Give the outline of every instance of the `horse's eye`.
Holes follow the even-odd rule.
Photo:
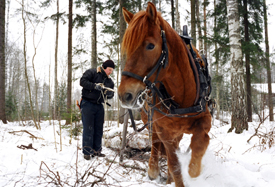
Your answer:
[[[146,48],[147,50],[151,50],[154,49],[155,45],[151,43],[147,45]]]

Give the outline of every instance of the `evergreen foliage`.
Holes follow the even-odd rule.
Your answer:
[[[7,92],[9,93],[6,95],[5,105],[6,105],[5,107],[6,117],[8,121],[11,121],[16,120],[17,116],[17,99],[15,95],[14,96],[11,92]]]
[[[250,61],[250,63],[252,67],[251,81],[255,83],[260,82],[260,78],[258,74],[262,68],[265,68],[264,57],[264,52],[260,45],[263,41],[263,27],[264,29],[263,22],[263,1],[261,0],[247,0],[248,8],[247,12],[248,16],[248,28],[249,40],[247,43],[245,40],[244,25],[246,24],[241,24],[242,48],[243,54],[245,54],[249,53]],[[241,23],[244,23],[244,5],[243,0],[239,0],[239,8]]]

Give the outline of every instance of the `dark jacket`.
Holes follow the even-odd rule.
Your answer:
[[[104,102],[104,100],[102,94],[103,92],[104,94],[104,99],[107,95],[107,99],[109,99],[113,98],[114,94],[112,91],[107,91],[106,93],[104,89],[102,92],[95,89],[95,83],[103,83],[105,87],[114,88],[114,83],[110,77],[106,75],[105,71],[101,68],[103,67],[98,67],[97,69],[93,68],[94,69],[89,69],[86,71],[84,73],[80,80],[80,86],[82,86],[83,87],[82,92],[82,98],[83,98],[90,101],[90,102],[100,104]]]

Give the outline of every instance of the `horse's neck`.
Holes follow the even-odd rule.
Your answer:
[[[196,85],[192,68],[191,68],[188,56],[187,49],[184,47],[183,42],[178,40],[172,39],[174,41],[168,43],[169,52],[169,65],[167,69],[166,75],[166,79],[164,80],[163,81],[168,92],[173,98],[174,96],[175,101],[183,107],[189,107],[193,105],[196,97]],[[169,43],[171,44],[170,46]]]

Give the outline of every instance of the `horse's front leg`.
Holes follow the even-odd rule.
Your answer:
[[[211,119],[210,115],[199,119],[199,120],[195,122],[192,128],[192,131],[193,135],[191,139],[191,145],[190,145],[192,152],[191,159],[189,165],[189,173],[190,177],[194,178],[199,176],[201,171],[201,161],[204,154],[209,144],[209,139],[208,132],[210,131],[211,125]]]
[[[177,149],[178,150],[180,139],[181,141],[182,135],[179,136],[175,138],[173,138],[173,135],[169,133],[167,129],[166,130],[161,128],[158,128],[157,131],[162,132],[164,132],[159,135],[159,137],[163,143],[166,151],[167,160],[168,170],[168,177],[167,182],[168,184],[174,181],[176,187],[184,187],[183,181],[182,177],[180,164],[178,158],[176,154]]]
[[[148,177],[152,180],[156,179],[159,175],[160,171],[159,164],[159,158],[160,154],[164,148],[161,141],[160,140],[155,130],[154,124],[153,127],[152,140],[151,153],[149,161]]]

